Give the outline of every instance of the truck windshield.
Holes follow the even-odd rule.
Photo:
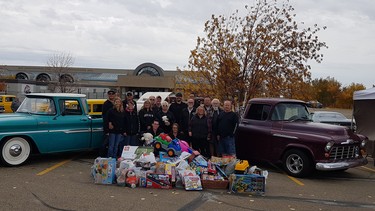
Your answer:
[[[271,120],[280,121],[289,121],[304,120],[309,121],[309,113],[305,105],[304,104],[292,103],[280,103],[276,105],[274,110],[272,114]]]
[[[55,115],[56,113],[56,111],[54,103],[52,99],[48,98],[32,98],[26,97],[20,106],[17,111],[17,113],[26,113],[44,115]]]

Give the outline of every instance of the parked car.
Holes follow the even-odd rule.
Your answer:
[[[100,147],[102,143],[103,128],[102,127],[102,118],[93,118],[88,115],[88,107],[85,95],[81,94],[51,93],[34,93],[32,94],[27,94],[23,102],[15,113],[0,115],[0,162],[5,165],[10,166],[17,166],[23,164],[29,157],[33,153],[42,153],[40,154],[91,149]]]
[[[355,121],[347,118],[341,113],[337,112],[327,111],[315,111],[310,114],[313,122],[318,122],[323,123],[336,125],[345,126],[354,130],[354,132],[356,128]]]
[[[274,163],[282,163],[285,170],[289,175],[297,177],[304,177],[310,175],[315,169],[325,171],[342,170],[367,164],[367,159],[363,157],[367,137],[354,133],[348,128],[340,126],[317,123],[311,121],[306,103],[302,101],[282,98],[257,98],[249,101],[238,127],[235,135],[236,145],[236,152],[239,159],[268,161]]]
[[[307,102],[306,103],[307,107],[316,108],[323,108],[323,104],[318,101],[309,101]]]
[[[15,95],[0,95],[0,113],[11,113],[13,112],[11,108],[11,105],[13,101],[16,97]]]
[[[87,99],[87,102],[89,110],[89,115],[96,118],[101,118],[102,116],[102,109],[104,102],[108,99]]]

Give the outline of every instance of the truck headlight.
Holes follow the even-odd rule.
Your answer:
[[[334,142],[328,142],[325,147],[325,151],[328,152],[329,152],[334,144]]]

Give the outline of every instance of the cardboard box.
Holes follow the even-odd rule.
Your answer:
[[[170,176],[166,174],[147,174],[146,179],[146,187],[149,188],[167,189],[171,189],[172,187],[171,181],[170,180]]]
[[[199,176],[197,175],[193,176],[185,176],[184,178],[185,190],[201,190],[203,189],[202,186],[201,180]]]
[[[93,173],[94,179],[96,184],[114,184],[116,165],[116,159],[114,158],[100,158],[100,157],[95,159],[93,169]]]
[[[231,192],[238,193],[246,192],[247,193],[254,193],[261,194],[265,193],[265,177],[263,176],[258,175],[254,174],[231,174],[229,178],[229,189]]]
[[[124,146],[121,157],[125,159],[129,159],[131,160],[141,158],[139,157],[143,154],[149,154],[154,151],[154,149],[153,147],[145,146],[131,146],[127,145],[129,146]]]
[[[138,147],[139,146],[124,146],[123,148],[121,157],[125,159],[130,159],[132,160],[136,158],[136,154],[135,153]]]

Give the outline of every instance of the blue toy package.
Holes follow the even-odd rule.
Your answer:
[[[115,179],[116,161],[116,159],[114,158],[101,158],[99,157],[95,159],[93,169],[93,173],[94,179],[96,184],[113,184]]]
[[[238,193],[249,192],[259,194],[264,194],[265,192],[265,177],[263,176],[258,175],[254,174],[231,174],[229,178],[230,186],[229,184],[229,189],[231,192]]]
[[[205,167],[208,167],[208,163],[205,158],[201,155],[199,155],[197,156],[193,159],[193,161],[197,166]]]

